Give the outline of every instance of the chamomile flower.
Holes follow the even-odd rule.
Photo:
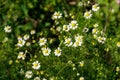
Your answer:
[[[32,71],[28,71],[25,73],[25,77],[29,79],[32,78],[33,74]]]
[[[59,26],[55,29],[59,32],[61,31],[61,27]]]
[[[11,26],[5,26],[4,30],[6,33],[10,33],[12,31]]]
[[[98,4],[94,4],[92,7],[92,10],[96,12],[97,10],[98,12],[99,8]]]
[[[70,28],[74,30],[77,28],[78,28],[78,24],[76,20],[72,20],[69,24]]]
[[[75,41],[77,41],[82,42],[83,38],[83,36],[79,35],[75,35]]]
[[[118,42],[117,43],[117,47],[120,47],[120,41]]]
[[[83,36],[79,35],[75,35],[75,41],[73,45],[73,47],[77,47],[82,45],[83,41]]]
[[[71,47],[73,43],[71,38],[65,38],[65,40],[64,44],[69,47],[70,45]]]
[[[36,70],[38,70],[40,67],[40,63],[37,61],[36,61],[31,64],[33,64],[32,68]]]
[[[40,38],[38,43],[39,43],[40,46],[42,46],[46,44],[47,40],[46,38]]]
[[[21,47],[25,45],[25,40],[21,39],[19,39],[17,45],[19,47]]]
[[[40,80],[40,77],[35,77],[34,80]]]
[[[60,19],[62,17],[62,13],[58,12],[55,12],[52,17],[52,19]]]
[[[27,40],[31,37],[27,34],[25,34],[23,38],[25,39],[23,40]]]
[[[42,48],[42,52],[44,56],[49,56],[51,52],[51,49],[49,48]]]
[[[89,19],[93,16],[92,15],[91,11],[87,11],[84,13],[84,17],[87,19]]]
[[[58,47],[54,52],[55,56],[58,56],[58,58],[61,54],[61,49]]]
[[[63,25],[63,31],[68,32],[70,30],[70,26],[68,25]]]
[[[96,28],[93,28],[92,30],[92,34],[96,34],[100,31]]]
[[[37,32],[35,30],[31,30],[30,34],[33,35]]]
[[[80,77],[79,80],[84,80],[84,77]]]
[[[99,36],[98,39],[97,37],[98,42],[103,44],[106,40],[106,38],[104,37]]]
[[[23,52],[19,52],[18,57],[16,58],[24,60],[26,56],[27,55]]]
[[[81,42],[79,41],[75,41],[73,45],[73,47],[77,47],[82,45],[82,40]]]

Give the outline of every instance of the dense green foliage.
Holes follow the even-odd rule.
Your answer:
[[[57,0],[0,0],[0,80],[58,80],[120,80],[120,4],[115,0]],[[31,71],[33,72],[27,76],[27,71]],[[36,64],[38,60],[38,64]]]

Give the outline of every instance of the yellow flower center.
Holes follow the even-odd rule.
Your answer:
[[[65,31],[67,28],[66,24],[63,28],[64,28]]]
[[[93,29],[93,34],[97,32],[97,29]]]
[[[90,15],[88,11],[87,13],[86,11],[85,16],[89,16]]]
[[[96,9],[97,7],[97,5],[95,5],[92,7]]]
[[[61,13],[56,13],[55,16],[59,16],[60,14]]]
[[[66,43],[69,44],[70,44],[70,40],[67,40]]]
[[[102,37],[99,37],[98,40],[101,41],[102,41]]]
[[[79,42],[77,41],[74,43],[77,45],[79,45]]]
[[[40,43],[43,43],[45,41],[42,39],[41,38]]]
[[[38,63],[35,63],[33,64],[35,68],[36,67],[38,66]]]
[[[22,44],[23,44],[23,41],[21,40],[17,43]]]
[[[60,50],[56,50],[56,53],[59,54],[60,52]]]
[[[48,52],[48,50],[44,50],[44,53],[47,54]]]
[[[74,23],[72,23],[71,26],[74,27],[77,25]]]
[[[7,27],[6,30],[10,30],[10,27]]]

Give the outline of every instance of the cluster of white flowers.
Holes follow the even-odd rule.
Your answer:
[[[77,35],[75,35],[75,41],[73,45],[73,47],[77,47],[82,45],[83,41],[83,36]]]
[[[72,37],[74,37],[73,41],[72,38],[68,37],[65,37],[65,38],[64,42],[65,46],[70,47],[78,47],[82,46],[83,42],[83,40],[84,36],[78,34]],[[53,50],[48,47],[46,47],[47,41],[50,40],[45,38],[45,37],[39,38],[39,41],[36,43],[40,45],[38,46],[42,47],[41,50],[41,51],[44,56],[48,56],[50,55],[52,51],[50,50]],[[33,36],[36,32],[35,30],[31,30],[30,33],[30,35],[28,34],[26,34],[22,37],[18,37],[18,38],[17,46],[19,47],[23,47],[26,43],[26,46],[30,46],[31,44],[30,42],[26,42],[32,37],[29,36],[31,35]],[[106,40],[106,39],[103,34],[105,33],[100,33],[97,22],[96,24],[92,25],[95,27],[92,29],[92,33],[94,37],[98,42],[103,44]],[[78,28],[78,24],[77,20],[72,20],[67,24],[69,25],[64,24],[66,25],[63,25],[62,29],[63,31],[68,32],[71,30],[76,30]],[[86,19],[90,19],[91,18],[93,14],[92,15],[92,11],[95,12],[99,10],[99,8],[98,4],[94,4],[92,7],[92,10],[88,11],[87,10],[84,14],[84,16]],[[31,68],[35,70],[39,70],[41,66],[39,61],[34,61],[32,64]],[[52,19],[57,21],[58,18],[59,20],[62,16],[62,13],[58,12],[56,12],[52,15]],[[54,55],[58,57],[61,56],[62,51],[60,47],[56,48],[54,51]],[[22,52],[19,52],[17,59],[20,59],[25,60],[26,56],[26,53]],[[25,78],[29,79],[32,78],[33,74],[33,72],[31,71],[26,71],[25,76]],[[4,30],[6,33],[10,33],[12,30],[10,26],[6,26],[4,29]],[[82,62],[79,62],[79,66],[82,67],[84,66],[84,61],[80,61]],[[75,68],[76,65],[71,62],[68,63],[72,64],[73,68],[73,70],[76,70],[76,66]],[[89,30],[86,26],[83,30],[83,32],[88,32]],[[36,76],[38,77],[33,78],[33,80],[40,80],[40,77]],[[55,29],[60,32],[61,30],[61,29],[62,28],[58,27]],[[120,47],[120,42],[117,42],[117,46]],[[80,77],[79,80],[84,80],[84,77]],[[44,78],[43,78],[43,80],[48,80]],[[34,43],[37,41],[33,40]],[[78,76],[81,74],[77,73]]]
[[[19,47],[23,47],[24,45],[29,46],[32,44],[29,42],[28,42],[30,38],[30,35],[29,34],[25,34],[23,37],[19,36],[18,35],[18,39],[17,37],[18,41],[17,46]],[[31,32],[32,34],[31,35],[35,34],[35,31],[34,33],[35,30],[32,30]]]
[[[69,24],[70,25],[63,25],[63,31],[67,32],[71,29],[72,30],[74,30],[78,28],[78,24],[76,20],[72,20]]]
[[[49,56],[51,53],[51,49],[47,47],[45,47],[41,48],[41,49],[44,56]],[[61,54],[62,51],[59,46],[58,48],[54,50],[55,57],[56,55],[58,58]]]
[[[73,43],[71,38],[65,38],[64,44],[69,47],[71,46],[76,47],[81,46],[83,42],[83,36],[79,35],[75,35],[75,42]]]
[[[103,31],[99,31],[98,26],[99,26],[96,22],[93,26],[95,27],[92,29],[93,38],[94,37],[98,42],[103,44],[106,40],[106,37],[105,39]]]
[[[92,16],[92,14],[91,9],[90,11],[86,11],[84,14],[84,16],[86,19],[90,19]],[[99,8],[98,4],[94,4],[93,6],[92,4],[92,11],[96,12],[100,9]]]
[[[32,44],[29,42],[30,36],[29,34],[25,34],[25,35],[22,36],[24,37],[18,36],[17,41],[18,39],[17,46],[19,47],[23,47],[24,45],[29,46]],[[37,32],[35,30],[31,30],[30,33],[32,35],[33,35]],[[33,40],[33,44],[35,41],[36,40]],[[32,38],[33,38],[33,37],[32,36]]]
[[[62,13],[58,12],[54,12],[53,16],[52,14],[52,19],[55,20],[56,19],[60,19],[62,17]]]
[[[32,67],[34,70],[38,70],[41,66],[39,62],[40,61],[35,61],[32,63]],[[34,73],[30,70],[28,71],[26,71],[25,76],[25,78],[29,79],[32,78],[33,74]],[[35,80],[40,80],[40,76],[39,78],[38,76],[33,79]]]
[[[24,46],[26,41],[21,37],[18,37],[18,41],[17,46],[20,47]]]

